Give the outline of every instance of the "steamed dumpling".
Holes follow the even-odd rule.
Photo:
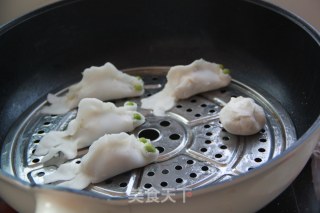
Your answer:
[[[97,99],[91,98],[85,98],[80,101],[77,115],[75,119],[71,121],[65,131],[52,131],[45,135],[40,141],[35,151],[34,155],[43,156],[42,161],[43,162],[48,160],[55,156],[58,152],[63,152],[67,159],[71,159],[76,157],[77,149],[83,148],[89,146],[96,140],[105,134],[109,134],[132,131],[138,126],[144,123],[145,119],[143,115],[137,112],[137,105],[132,102],[126,102],[123,107],[116,107],[112,102],[105,103]]]
[[[181,99],[185,99],[190,97],[196,94],[216,89],[227,86],[230,82],[231,78],[227,69],[223,69],[220,64],[212,63],[208,62],[202,59],[193,62],[192,64],[184,66],[181,65],[172,67],[169,71],[167,75],[167,82],[164,89],[154,95],[144,99],[142,99],[142,108],[147,109],[152,109],[154,114],[159,116],[164,115],[165,111],[169,110],[175,105],[177,100]]]
[[[260,131],[266,123],[266,119],[264,111],[261,106],[256,104],[253,99],[249,98],[245,98],[240,96],[241,97],[234,98],[232,97],[230,101],[224,106],[220,112],[220,120],[223,127],[229,132],[236,135],[251,135],[256,133]]]
[[[48,101],[51,105],[43,108],[42,113],[51,114],[63,114],[67,112],[76,107],[79,103],[81,99],[86,98],[96,98],[104,101],[117,99],[131,97],[139,96],[143,94],[144,90],[143,81],[137,77],[131,76],[120,71],[111,63],[106,63],[104,66],[98,67],[93,66],[84,70],[82,80],[78,83],[70,87],[68,92],[63,96],[59,97],[52,94],[49,94],[47,98]]]
[[[57,185],[78,189],[82,189],[86,187],[91,183],[98,183],[109,178],[130,170],[144,166],[154,161],[158,158],[159,152],[150,142],[150,140],[144,138],[138,139],[133,136],[126,133],[121,133],[119,134],[115,134],[105,135],[93,143],[89,149],[88,153],[82,157],[80,165],[74,162],[70,162],[60,165],[58,169],[53,173],[44,177],[44,183],[50,183],[58,181],[66,181]]]

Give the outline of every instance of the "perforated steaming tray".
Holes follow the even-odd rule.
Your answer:
[[[289,117],[277,101],[264,92],[258,92],[234,79],[228,87],[213,91],[206,92],[178,102],[164,117],[156,117],[148,110],[138,109],[146,118],[146,122],[132,132],[136,136],[149,138],[160,153],[159,159],[154,163],[114,177],[98,184],[91,185],[85,189],[94,192],[108,196],[125,198],[152,187],[159,191],[169,188],[176,189],[187,188],[191,190],[195,188],[215,182],[229,180],[238,175],[260,166],[281,153],[293,144],[296,139],[294,127]],[[33,155],[38,143],[45,134],[52,130],[65,130],[68,124],[76,115],[76,109],[64,115],[44,115],[39,112],[46,103],[42,100],[19,120],[19,124],[13,128],[6,139],[1,157],[1,166],[3,170],[25,181],[38,184],[43,183],[43,178],[57,169],[60,164],[65,162],[63,155],[49,161],[44,164],[40,163],[41,158]],[[230,134],[220,125],[218,113],[221,109],[231,98],[237,96],[252,97],[266,112],[267,122],[263,129],[257,134],[245,137]],[[140,107],[140,99],[154,94],[162,89],[166,82],[166,74],[169,67],[149,67],[125,70],[128,74],[140,76],[145,81],[145,92],[142,97],[117,100],[112,102],[119,106],[128,100],[135,101]],[[81,157],[86,153],[88,149],[80,149],[76,159],[71,160],[75,163],[81,163]],[[68,90],[65,89],[57,94],[64,94]]]

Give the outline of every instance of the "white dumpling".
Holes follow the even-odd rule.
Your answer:
[[[63,96],[57,96],[52,94],[48,94],[47,100],[52,105],[47,106],[42,109],[42,113],[49,114],[63,114],[67,112],[76,107],[79,103],[81,99],[86,98],[96,98],[103,101],[118,99],[123,98],[139,96],[144,93],[144,85],[143,81],[139,78],[126,74],[120,71],[112,64],[108,62],[104,65],[100,67],[93,66],[84,70],[82,80],[78,83],[70,87],[67,93]]]
[[[126,133],[121,133],[117,134],[113,134],[105,135],[93,143],[89,149],[88,153],[82,157],[80,165],[75,162],[70,162],[60,165],[56,171],[49,175],[44,177],[44,183],[50,183],[60,181],[66,181],[57,185],[77,189],[82,189],[86,187],[91,183],[98,183],[102,181],[127,171],[144,166],[154,161],[158,158],[159,154],[158,150],[150,143],[150,140],[143,138],[138,139],[133,135],[129,135]]]
[[[175,105],[177,100],[181,99],[185,99],[190,97],[196,94],[216,89],[227,86],[231,80],[228,69],[224,69],[221,65],[215,63],[211,63],[201,59],[195,61],[189,65],[183,66],[181,65],[172,67],[169,71],[167,75],[167,82],[164,88],[159,92],[149,97],[142,100],[142,108],[147,109],[152,109],[154,114],[160,116],[164,115],[165,111],[169,110]]]
[[[263,108],[255,103],[253,99],[241,97],[234,98],[232,97],[230,101],[224,106],[220,112],[220,120],[223,127],[229,132],[236,135],[251,135],[256,133],[260,131],[266,123],[266,119],[265,114]]]
[[[126,102],[123,107],[117,107],[111,102],[106,103],[94,98],[85,98],[80,101],[77,115],[75,119],[71,121],[65,131],[52,131],[46,134],[40,141],[34,154],[38,156],[44,156],[41,161],[43,162],[48,160],[55,156],[58,152],[63,152],[67,159],[71,159],[76,157],[77,149],[83,148],[91,145],[96,140],[105,134],[109,134],[132,131],[138,126],[144,123],[145,119],[143,115],[137,112],[137,105],[133,102]]]

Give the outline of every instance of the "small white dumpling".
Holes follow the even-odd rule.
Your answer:
[[[71,159],[76,157],[77,149],[83,148],[91,145],[96,140],[105,134],[109,134],[132,131],[138,126],[145,122],[145,117],[141,114],[137,112],[137,105],[133,102],[126,102],[123,107],[117,107],[111,102],[106,103],[94,98],[85,98],[80,101],[77,115],[75,119],[71,121],[65,131],[52,131],[46,134],[40,141],[35,151],[34,155],[39,156],[44,156],[41,161],[43,162],[48,160],[55,156],[59,152],[63,152],[67,159]]]
[[[63,114],[67,112],[76,107],[79,103],[81,99],[86,98],[96,98],[103,101],[118,99],[123,98],[139,96],[144,93],[144,85],[143,81],[139,78],[129,75],[120,71],[112,64],[108,62],[104,65],[100,67],[93,66],[84,70],[82,80],[78,83],[71,86],[68,91],[64,96],[57,96],[52,94],[48,94],[47,100],[52,105],[47,106],[42,109],[42,113],[49,114]]]
[[[150,143],[150,140],[143,138],[138,139],[133,135],[129,135],[126,133],[120,133],[118,134],[114,134],[106,135],[100,138],[91,145],[87,154],[82,157],[80,165],[75,162],[70,162],[60,165],[56,171],[49,175],[44,177],[44,183],[51,183],[59,181],[66,181],[57,185],[77,189],[83,189],[91,183],[97,183],[117,175],[136,168],[142,167],[154,161],[158,158],[159,154],[158,150]]]
[[[195,61],[191,64],[186,66],[181,65],[172,67],[169,71],[167,75],[167,82],[164,88],[159,92],[147,98],[141,100],[142,102],[142,108],[147,109],[152,109],[154,114],[158,116],[164,115],[166,111],[170,109],[175,105],[177,100],[181,99],[185,99],[190,97],[196,94],[216,89],[227,86],[231,80],[228,69],[224,69],[221,65],[215,63],[211,63],[201,59]]]
[[[237,135],[251,135],[256,133],[260,131],[266,123],[266,119],[265,114],[263,108],[255,103],[253,99],[241,97],[234,98],[232,97],[230,101],[224,106],[220,112],[220,120],[223,127],[230,133]]]

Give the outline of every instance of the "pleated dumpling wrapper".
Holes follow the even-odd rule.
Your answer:
[[[231,80],[228,69],[224,69],[221,65],[215,63],[211,63],[201,59],[195,61],[189,65],[183,66],[181,65],[172,67],[168,72],[167,76],[167,82],[163,89],[159,92],[147,98],[141,100],[142,104],[142,108],[147,109],[153,109],[153,115],[162,116],[176,104],[177,100],[181,99],[185,99],[190,97],[196,94],[216,89],[227,86]]]
[[[138,139],[133,135],[129,135],[126,133],[121,133],[117,134],[107,134],[100,138],[91,145],[87,154],[82,157],[81,163],[72,161],[61,165],[59,167],[55,172],[44,177],[44,183],[51,183],[59,181],[66,181],[57,185],[77,189],[84,189],[91,183],[97,183],[117,175],[136,168],[142,167],[153,162],[158,158],[159,154],[158,150],[150,143],[150,140],[143,138]]]
[[[42,113],[47,114],[63,114],[78,106],[81,99],[86,98],[96,98],[100,100],[105,101],[138,96],[142,95],[144,92],[144,83],[141,78],[129,75],[120,71],[112,64],[108,62],[104,65],[100,67],[93,66],[84,70],[82,80],[78,83],[71,86],[66,94],[62,96],[57,96],[52,94],[48,94],[47,99],[51,105],[47,106],[42,109]]]
[[[253,99],[249,98],[245,98],[241,96],[235,98],[232,97],[230,101],[223,107],[219,114],[221,123],[224,128],[230,133],[237,135],[251,135],[256,133],[260,131],[266,123],[266,119],[265,114],[263,108],[255,103]]]
[[[76,118],[69,123],[67,129],[64,131],[52,131],[46,134],[40,141],[34,154],[38,156],[45,156],[40,160],[44,162],[52,158],[60,152],[64,154],[67,159],[71,159],[76,157],[78,149],[90,146],[94,141],[106,134],[111,134],[123,132],[129,132],[145,122],[145,117],[141,114],[137,112],[137,105],[133,102],[127,102],[121,107],[117,107],[112,103],[108,102],[106,103],[94,98],[85,98],[80,101],[78,111]]]

